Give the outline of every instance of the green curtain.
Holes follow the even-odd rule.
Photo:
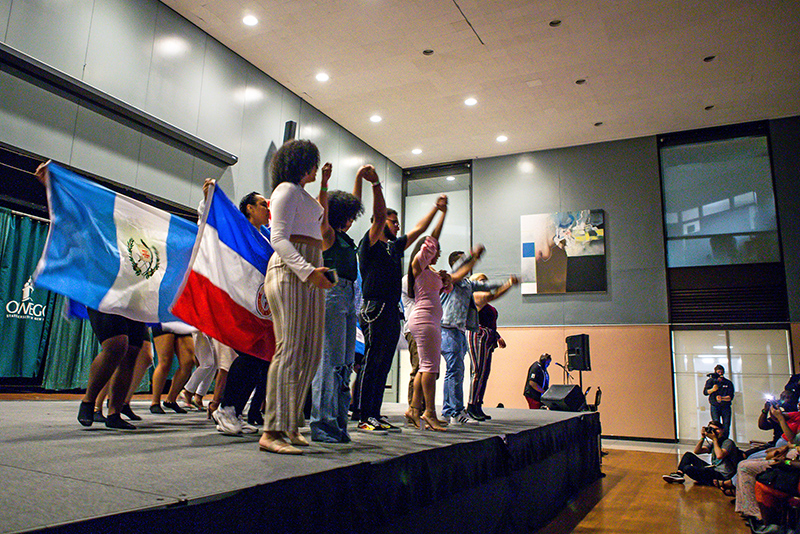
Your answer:
[[[47,343],[43,343],[42,350],[45,363],[42,380],[42,387],[49,390],[85,389],[88,379],[89,368],[93,359],[101,349],[88,320],[66,319],[62,313],[66,298],[60,295],[56,295],[49,314],[51,319],[50,334]]]
[[[0,340],[0,377],[16,377],[33,378],[37,376],[40,366],[40,346],[47,333],[47,316],[49,312],[49,292],[32,288],[31,277],[43,250],[47,235],[48,224],[15,214],[5,209],[0,209],[0,306]]]

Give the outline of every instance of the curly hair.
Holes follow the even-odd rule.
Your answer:
[[[283,144],[274,155],[271,165],[272,184],[273,190],[281,183],[288,182],[296,184],[315,167],[319,167],[320,157],[318,148],[310,140],[290,140]]]
[[[245,196],[240,200],[239,207],[240,212],[247,218],[248,218],[247,206],[256,204],[256,197],[262,195],[256,191],[252,191]]]
[[[339,230],[345,227],[349,218],[354,220],[364,213],[364,207],[361,201],[357,197],[350,193],[339,190],[333,190],[328,193],[328,216],[330,226],[336,230]]]

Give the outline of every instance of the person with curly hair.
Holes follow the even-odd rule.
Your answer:
[[[357,172],[353,194],[338,190],[330,191],[327,198],[329,227],[324,238],[333,245],[323,252],[324,265],[337,272],[338,280],[333,288],[325,294],[325,335],[323,356],[312,383],[311,438],[315,441],[331,443],[346,443],[351,440],[347,431],[348,411],[350,400],[350,377],[355,360],[356,322],[355,293],[358,275],[357,248],[355,242],[347,233],[353,223],[365,211],[361,201],[362,179],[374,184],[379,179],[373,166],[365,165]]]
[[[259,441],[260,449],[279,454],[303,454],[296,446],[307,446],[308,442],[299,432],[306,393],[321,358],[324,335],[324,290],[334,287],[326,276],[328,268],[323,266],[323,230],[327,230],[327,183],[331,173],[331,164],[323,165],[319,201],[305,190],[306,185],[315,181],[320,160],[318,148],[308,140],[290,140],[276,152],[271,165],[273,191],[270,202],[272,214],[272,246],[275,252],[270,259],[265,279],[265,293],[272,313],[276,342],[276,349],[268,373],[264,432]]]

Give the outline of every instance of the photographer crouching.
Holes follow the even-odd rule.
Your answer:
[[[661,477],[668,483],[683,483],[686,475],[698,484],[705,485],[712,485],[713,480],[728,480],[736,474],[736,467],[739,457],[739,452],[735,443],[725,435],[722,425],[716,421],[710,421],[708,426],[701,429],[701,438],[695,447],[694,451],[685,453],[681,459],[677,471]],[[704,461],[697,455],[711,453],[711,465]]]
[[[714,373],[709,374],[703,390],[703,394],[709,397],[710,408],[710,412],[712,420],[721,423],[726,437],[729,435],[731,420],[731,405],[734,394],[734,386],[732,382],[724,377],[725,369],[721,364],[714,367]]]

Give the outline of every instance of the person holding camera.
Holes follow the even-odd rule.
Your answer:
[[[723,366],[718,364],[714,369],[714,373],[709,374],[703,390],[703,394],[709,397],[711,419],[722,424],[725,436],[729,435],[731,420],[731,405],[734,394],[734,386],[732,382],[724,377],[725,370]]]
[[[701,437],[693,452],[688,452],[683,455],[676,471],[662,477],[667,483],[683,483],[686,475],[698,484],[711,486],[714,480],[728,480],[735,475],[739,456],[739,451],[736,445],[725,433],[721,423],[712,420],[707,426],[701,429]],[[711,465],[704,461],[697,455],[711,453]]]

